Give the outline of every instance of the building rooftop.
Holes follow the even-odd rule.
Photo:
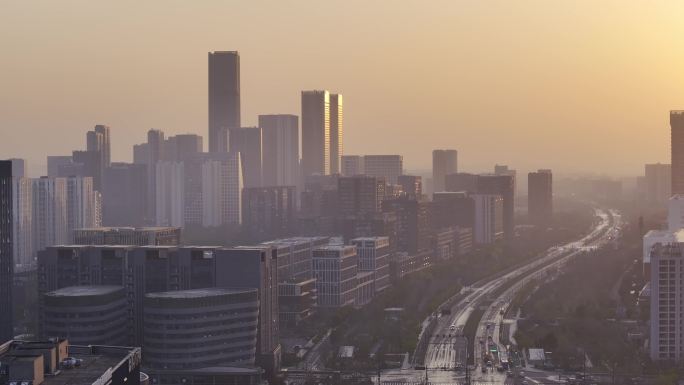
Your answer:
[[[354,242],[356,241],[358,242],[369,241],[375,241],[387,239],[388,241],[389,237],[383,236],[376,236],[374,237],[361,237],[355,238],[350,241]]]
[[[148,298],[158,298],[181,299],[203,298],[222,295],[231,294],[247,293],[256,291],[258,289],[240,288],[205,288],[203,289],[197,289],[173,291],[150,293],[144,295]]]
[[[351,245],[341,245],[343,244],[338,245],[334,244],[336,245],[328,245],[320,246],[315,249],[315,251],[319,250],[330,251],[339,251],[346,250],[350,248],[355,248],[355,246]]]
[[[158,231],[175,230],[179,230],[182,228],[178,227],[152,226],[148,227],[102,227],[82,228],[74,229],[74,231],[95,231],[99,232],[120,231]]]
[[[74,286],[62,288],[45,294],[45,295],[55,297],[73,297],[94,296],[98,296],[113,293],[121,290],[124,287],[118,286],[114,286],[103,285],[99,286]]]
[[[57,343],[67,343],[67,356],[83,360],[80,365],[71,369],[63,369],[53,374],[46,373],[42,385],[90,385],[96,383],[111,383],[112,372],[123,365],[128,368],[130,363],[137,365],[141,362],[140,348],[107,346],[85,346],[69,345],[66,341],[60,340],[59,342],[47,341],[10,341],[0,346],[0,361],[10,362],[9,371],[11,376],[12,369],[11,361],[29,359],[31,352],[35,349],[35,356],[42,355],[45,349],[55,348]],[[60,361],[66,357],[58,357]]]

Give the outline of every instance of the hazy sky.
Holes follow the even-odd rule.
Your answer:
[[[72,149],[85,148],[85,132],[100,122],[112,126],[113,160],[132,160],[132,144],[142,142],[149,127],[160,128],[168,134],[192,132],[207,136],[207,51],[238,50],[241,56],[243,125],[254,125],[259,113],[300,113],[300,90],[325,88],[345,95],[345,153],[401,153],[407,168],[430,168],[432,148],[458,148],[461,168],[476,171],[490,169],[496,161],[518,169],[551,168],[559,172],[587,171],[632,174],[642,172],[644,162],[669,162],[668,110],[684,107],[684,2],[678,1],[362,1],[7,1],[0,1],[0,158],[25,157],[34,165],[44,164],[46,155],[69,154]]]

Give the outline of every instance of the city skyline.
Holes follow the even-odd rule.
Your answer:
[[[49,140],[28,143],[26,135],[6,134],[0,149],[6,155],[27,157],[31,176],[44,166],[43,153],[64,154],[81,143],[80,131],[100,123],[112,127],[112,160],[129,161],[133,144],[142,142],[152,126],[171,134],[192,133],[207,137],[207,52],[233,50],[241,52],[242,126],[255,125],[260,114],[300,114],[299,93],[308,89],[332,89],[346,96],[345,149],[346,154],[401,153],[408,169],[429,169],[431,149],[445,147],[461,151],[464,170],[490,170],[492,161],[507,164],[523,172],[538,169],[538,158],[559,174],[581,172],[637,175],[643,160],[618,155],[639,152],[648,163],[667,161],[668,111],[684,107],[683,78],[676,70],[684,60],[676,51],[679,27],[673,3],[658,3],[644,9],[635,5],[578,3],[558,5],[530,2],[517,4],[441,3],[426,8],[410,1],[391,11],[396,21],[377,31],[373,22],[385,9],[382,2],[366,6],[360,15],[336,3],[314,6],[304,3],[285,8],[275,4],[264,11],[252,5],[192,7],[189,20],[180,19],[182,12],[157,12],[157,6],[143,6],[124,20],[96,18],[102,12],[124,14],[124,6],[77,6],[48,23],[45,18],[54,15],[49,4],[36,12],[31,4],[8,5],[3,13],[3,42],[9,51],[2,72],[14,74],[4,82],[0,124],[4,132],[32,132]],[[322,37],[308,35],[307,28],[325,25],[321,14],[335,11],[331,27],[340,30],[341,37],[328,46],[320,45]],[[221,15],[227,12],[248,16],[259,11],[269,29],[239,23],[233,25],[219,24]],[[140,21],[181,22],[181,32],[163,28],[152,34]],[[623,140],[612,157],[603,156],[619,134]],[[55,60],[39,61],[35,52],[56,54]],[[282,12],[293,16],[286,24],[292,27],[283,32]],[[420,132],[409,143],[398,133]],[[582,149],[584,157],[574,160],[572,148]],[[635,17],[646,18],[638,27],[629,24]],[[516,28],[523,23],[532,23],[529,29]],[[60,26],[60,33],[50,34],[54,26]],[[72,35],[80,30],[89,30],[89,34]],[[492,149],[481,155],[475,148]],[[353,21],[356,28],[341,28]]]

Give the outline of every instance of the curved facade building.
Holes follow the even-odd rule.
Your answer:
[[[254,289],[239,289],[209,288],[191,290],[150,293],[145,295],[144,320],[144,359],[146,367],[158,369],[194,369],[219,366],[255,364],[257,329],[259,310],[258,290]]]
[[[73,345],[100,345],[123,346],[127,344],[128,331],[127,324],[128,319],[127,304],[124,287],[118,286],[73,286],[60,289],[44,294],[43,300],[44,304],[43,329],[45,336],[67,338]]]

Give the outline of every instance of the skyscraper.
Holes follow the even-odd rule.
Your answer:
[[[458,173],[457,160],[457,150],[442,150],[438,149],[433,151],[433,161],[432,165],[433,181],[433,192],[438,192],[445,191],[445,177],[450,174]]]
[[[156,189],[155,203],[156,207],[155,212],[156,213],[155,222],[157,226],[172,226],[183,227],[185,218],[184,212],[185,202],[185,195],[184,186],[185,170],[183,162],[158,162],[155,167],[157,188]]]
[[[671,194],[684,194],[684,110],[670,111],[671,139],[671,170],[672,174],[671,181]]]
[[[12,162],[8,160],[0,161],[0,341],[6,341],[12,339],[14,335],[13,330],[13,317],[12,296],[13,274],[14,268],[12,238],[12,182]]]
[[[336,174],[340,173],[340,159],[343,154],[343,98],[341,94],[330,94],[330,174]]]
[[[209,152],[227,152],[227,140],[226,129],[241,126],[240,85],[240,58],[237,51],[217,51],[208,53],[208,94]]]
[[[110,130],[109,126],[103,125],[96,125],[93,131],[101,137],[101,145],[99,149],[96,149],[101,152],[102,162],[102,167],[108,167],[111,162],[111,151]],[[88,148],[89,151],[94,150],[89,147]]]
[[[157,185],[156,174],[156,164],[164,158],[163,149],[164,139],[164,135],[163,131],[155,129],[150,129],[147,134],[147,152],[146,156],[147,182],[146,217],[150,220],[156,217],[156,189]]]
[[[12,191],[12,220],[13,224],[12,233],[13,237],[12,242],[14,262],[17,268],[23,270],[35,267],[32,230],[33,216],[32,193],[32,182],[29,178],[13,176]]]
[[[39,251],[49,246],[66,243],[68,239],[67,212],[67,182],[66,178],[52,178],[42,177],[37,179],[32,179],[33,207],[33,230],[34,250]]]
[[[324,90],[314,90],[312,91],[302,91],[301,97],[302,119],[302,169],[304,177],[316,174],[323,175],[330,174],[330,138],[331,134],[330,125],[330,95],[328,91]]]
[[[162,152],[161,159],[168,161],[185,161],[203,152],[203,139],[201,136],[193,134],[180,134],[178,135],[172,136],[163,141]]]
[[[415,199],[421,199],[423,193],[422,184],[422,180],[421,176],[407,175],[400,175],[397,179],[397,184],[401,186],[402,193],[410,198]]]
[[[156,205],[156,167],[151,167],[147,164],[134,164],[114,162],[105,171],[103,178],[102,208],[103,224],[107,226],[141,226],[147,223],[154,223]],[[155,183],[152,189],[155,193],[152,197],[148,183]],[[155,176],[150,180],[148,170]]]
[[[66,212],[67,238],[69,241],[73,240],[73,230],[78,228],[93,227],[100,227],[101,225],[98,215],[100,209],[96,208],[99,202],[97,198],[98,193],[94,189],[92,177],[68,177],[66,180]]]
[[[352,176],[364,174],[365,170],[364,163],[364,156],[356,155],[343,155],[341,158],[341,176]]]
[[[645,176],[644,180],[645,186],[645,198],[648,203],[663,206],[667,201],[671,195],[671,182],[672,172],[670,164],[645,164]]]
[[[240,153],[242,162],[244,181],[244,186],[248,188],[261,186],[262,176],[262,130],[258,127],[233,127],[228,130],[229,151],[232,153]]]
[[[339,215],[343,218],[353,218],[381,212],[382,208],[382,202],[385,197],[385,183],[384,179],[361,175],[349,177],[340,177],[338,180],[338,195]]]
[[[279,115],[259,115],[259,126],[262,131],[262,178],[263,186],[267,187],[278,186],[299,186],[299,118],[295,115],[277,114]]]
[[[257,241],[261,241],[280,237],[291,234],[295,227],[295,213],[296,209],[295,190],[295,186],[273,186],[269,187],[259,187],[245,188],[243,191],[243,198],[242,215],[243,227],[247,232],[250,239]]]
[[[211,227],[230,224],[235,225],[242,223],[242,202],[243,178],[241,161],[242,155],[236,152],[230,152],[221,154],[211,154],[210,158],[205,160],[201,166],[201,185],[202,225]]]
[[[504,230],[504,200],[500,195],[488,194],[473,194],[473,198],[475,202],[475,218],[473,232],[474,239],[477,243],[484,244],[489,244],[494,242],[495,240],[500,239]]]
[[[509,241],[513,238],[515,225],[514,216],[515,188],[515,175],[497,175],[485,174],[483,175],[478,175],[477,182],[477,194],[500,195],[503,200],[503,232],[504,240]]]
[[[400,155],[365,155],[363,163],[364,165],[364,174],[370,176],[377,177],[381,177],[385,179],[386,183],[391,184],[397,184],[397,179],[403,172],[403,157]]]
[[[548,226],[552,220],[553,202],[552,175],[551,170],[545,169],[541,169],[536,172],[530,172],[528,175],[528,215],[531,222],[538,226]]]

